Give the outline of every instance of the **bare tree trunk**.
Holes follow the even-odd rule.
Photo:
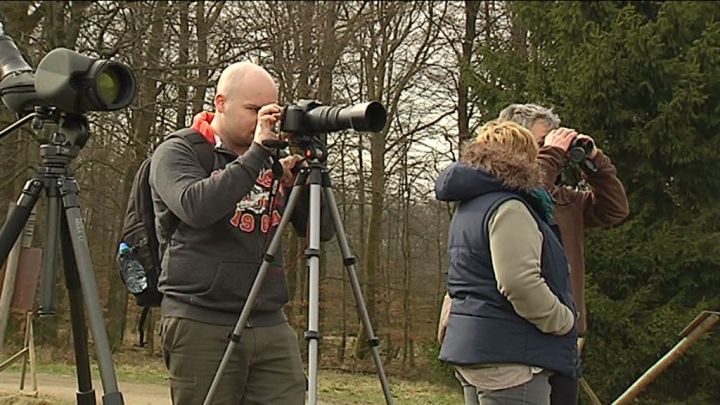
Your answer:
[[[185,128],[187,124],[188,106],[188,91],[189,85],[187,81],[188,71],[186,67],[189,62],[189,44],[190,40],[189,23],[189,2],[183,1],[178,3],[180,23],[179,30],[179,45],[178,63],[181,67],[178,71],[179,79],[177,85],[178,96],[177,105],[177,112],[176,129]]]
[[[83,12],[89,6],[91,2],[85,1],[77,1],[72,3],[60,2],[49,2],[46,17],[46,43],[49,47],[48,50],[60,47],[64,47],[74,49],[76,44],[80,29],[81,22],[83,21]],[[67,18],[66,17],[66,7],[69,7]]]
[[[324,17],[321,19],[319,40],[317,45],[318,61],[318,81],[317,98],[326,105],[332,104],[332,88],[333,70],[339,56],[334,48],[336,43],[335,32],[336,14],[334,10],[336,7],[336,2],[325,2],[320,7],[319,12],[330,11],[323,13]],[[326,319],[327,311],[322,308],[328,306],[324,303],[331,286],[327,279],[327,260],[326,243],[321,242],[320,279],[320,301],[319,324],[322,331],[328,329]],[[325,145],[327,142],[327,134],[321,134],[321,140]]]
[[[470,139],[469,123],[470,119],[469,90],[470,86],[469,81],[472,70],[471,62],[473,53],[473,46],[476,36],[476,22],[481,2],[475,1],[465,0],[465,32],[462,41],[462,47],[459,66],[460,71],[458,83],[458,130],[459,150],[462,150],[462,145]]]
[[[442,241],[443,235],[438,231],[435,241],[437,256],[437,276],[435,309],[434,313],[439,315],[445,290],[445,278],[443,275],[445,268],[443,265],[443,258],[446,252],[443,248]],[[442,207],[437,203],[435,204],[436,218],[436,229],[442,229],[441,227]]]
[[[344,364],[347,345],[348,326],[346,321],[347,315],[347,291],[346,284],[348,281],[347,271],[344,267],[341,271],[341,341],[338,348],[337,357],[340,364]],[[344,153],[340,153],[340,185],[342,192],[341,202],[342,206],[342,219],[344,225],[347,222],[348,214],[348,207],[346,173]],[[346,147],[345,137],[340,140],[340,148],[343,152]]]
[[[378,289],[380,296],[377,303],[382,310],[383,320],[383,330],[378,332],[385,332],[384,336],[385,364],[390,365],[394,357],[396,343],[392,335],[394,324],[392,316],[393,294],[393,288],[390,275],[390,267],[394,258],[397,258],[398,250],[397,238],[399,221],[398,216],[398,212],[394,212],[392,201],[386,201],[385,208],[389,214],[383,228],[383,240],[388,241],[381,246],[380,258],[379,277],[381,284]]]
[[[408,148],[405,148],[403,155],[403,166],[401,187],[402,193],[402,215],[403,221],[402,225],[403,281],[403,290],[402,295],[404,319],[403,320],[403,363],[405,364],[409,361],[410,365],[414,367],[414,359],[413,340],[412,333],[413,311],[411,298],[412,294],[412,249],[410,239],[410,223],[411,195],[412,191],[408,171]]]
[[[515,9],[517,5],[512,2],[506,5],[511,16],[511,33],[513,48],[523,60],[527,60],[528,56],[527,30],[518,17],[517,12]]]
[[[361,132],[358,136],[358,163],[359,167],[358,180],[358,214],[359,218],[358,223],[358,235],[360,242],[361,261],[362,265],[358,277],[362,286],[367,309],[369,310],[370,303],[368,293],[368,284],[369,280],[367,266],[366,211],[366,204],[367,198],[366,194],[365,165],[364,154],[363,135]],[[364,328],[358,315],[357,332],[354,347],[355,358],[362,358],[362,341],[364,337]]]
[[[368,315],[373,322],[373,326],[376,331],[379,326],[376,309],[379,281],[378,277],[381,265],[380,256],[383,234],[384,191],[385,183],[385,132],[371,135],[370,140],[371,167],[370,204],[370,215],[367,241],[364,251],[364,259],[367,278],[366,298]],[[394,17],[397,13],[397,7],[403,7],[395,3],[391,4],[384,2],[370,2],[371,12],[376,12],[379,16],[376,26],[368,27],[368,32],[366,38],[367,43],[361,44],[361,67],[365,83],[366,98],[370,100],[383,100],[385,90],[386,70],[391,47],[390,38],[395,31],[390,26]],[[363,344],[366,339],[365,333],[360,324],[359,338],[355,348],[356,357],[365,358]],[[388,109],[393,111],[393,106]]]
[[[384,158],[385,150],[385,141],[382,135],[376,134],[370,138],[371,166],[371,177],[370,216],[365,253],[367,280],[367,308],[370,319],[374,320],[377,328],[376,306],[378,281],[377,277],[380,264],[380,248],[382,240],[382,223],[384,206],[385,164]],[[382,83],[384,76],[384,67],[381,61],[376,68],[373,60],[366,60],[365,67],[367,81],[368,99],[376,100],[383,94],[376,88],[378,80]],[[364,359],[364,352],[358,347],[357,356]],[[385,30],[388,26],[382,25],[381,30]]]
[[[203,0],[197,2],[195,10],[195,25],[197,33],[197,59],[198,73],[197,80],[195,84],[195,92],[193,98],[193,114],[203,110],[210,72],[208,50],[209,28],[215,24],[224,6],[225,2],[219,2],[213,3],[209,10],[209,15],[206,15],[206,2]]]

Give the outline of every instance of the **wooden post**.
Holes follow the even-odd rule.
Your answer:
[[[580,377],[580,384],[583,389],[590,399],[593,405],[603,405],[596,393],[592,389],[587,381],[584,377]],[[577,341],[579,355],[583,351],[585,342],[585,337],[579,337]]]
[[[583,376],[580,380],[580,384],[583,389],[590,399],[592,404],[595,405],[602,405],[602,403],[597,395],[592,389],[587,381]]]
[[[29,311],[26,316],[26,324],[24,344],[22,349],[0,365],[0,372],[22,357],[22,365],[19,386],[19,390],[20,394],[34,397],[38,396],[36,361],[36,355],[34,341],[33,316],[33,312]],[[31,387],[31,391],[25,391],[24,388],[28,362],[30,367]]]
[[[37,383],[36,360],[34,341],[33,316],[33,312],[28,312],[26,318],[26,328],[24,344],[24,349],[27,349],[27,355],[24,356],[20,381],[20,385],[19,389],[21,394],[37,397],[38,393]],[[33,388],[29,392],[24,390],[26,370],[28,362],[30,366],[31,388]]]
[[[688,350],[691,345],[717,325],[720,320],[720,312],[704,311],[693,320],[679,335],[684,336],[682,340],[671,349],[668,353],[649,369],[630,387],[611,405],[621,405],[628,404],[634,399],[655,379],[683,354]]]

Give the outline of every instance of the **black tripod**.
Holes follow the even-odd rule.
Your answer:
[[[260,268],[236,325],[230,337],[230,340],[203,405],[210,405],[215,392],[235,346],[240,340],[240,335],[245,326],[266,273],[276,254],[282,237],[283,231],[287,225],[304,188],[309,184],[310,196],[308,227],[308,247],[305,253],[309,271],[309,292],[308,329],[305,333],[305,338],[308,342],[308,404],[315,405],[317,400],[318,342],[320,335],[318,330],[319,318],[319,281],[321,198],[321,191],[325,198],[325,204],[330,210],[341,251],[364,328],[387,404],[394,404],[378,349],[379,341],[374,334],[362,294],[355,268],[356,258],[352,255],[333,193],[329,174],[323,163],[327,155],[325,145],[318,139],[313,137],[298,144],[308,162],[308,167],[301,168],[294,185],[290,193],[284,214],[265,254]]]
[[[103,404],[124,405],[123,396],[118,390],[107,334],[104,325],[100,303],[78,197],[78,186],[69,165],[89,138],[87,119],[81,115],[56,113],[53,109],[37,108],[35,113],[27,115],[1,132],[0,137],[34,118],[34,128],[41,128],[43,121],[51,120],[58,123],[58,130],[53,134],[49,143],[40,146],[42,163],[37,170],[37,175],[26,183],[16,207],[8,217],[0,233],[0,263],[4,262],[25,225],[43,189],[48,199],[47,206],[46,246],[44,256],[39,315],[50,315],[55,313],[53,294],[55,279],[54,261],[59,236],[62,250],[66,284],[69,298],[77,377],[78,381],[77,405],[94,405],[96,400],[92,382],[88,351],[88,344],[84,308],[86,308],[103,387]]]

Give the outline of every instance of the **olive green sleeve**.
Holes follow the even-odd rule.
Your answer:
[[[515,200],[510,200],[499,206],[489,221],[489,237],[492,262],[499,290],[510,302],[517,314],[531,322],[542,332],[562,335],[570,331],[574,322],[573,312],[561,303],[546,283],[541,274],[541,258],[543,237],[534,218],[522,202]]]

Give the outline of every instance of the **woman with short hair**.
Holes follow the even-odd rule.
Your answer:
[[[440,359],[455,365],[459,377],[476,387],[480,404],[550,404],[549,376],[555,373],[575,377],[578,371],[576,315],[569,284],[569,268],[553,219],[553,200],[542,186],[542,175],[536,163],[538,147],[531,133],[520,125],[510,121],[490,121],[480,129],[474,141],[463,151],[461,159],[444,170],[437,179],[435,191],[438,200],[459,202],[449,229],[448,244],[449,265],[448,290],[451,299]]]

